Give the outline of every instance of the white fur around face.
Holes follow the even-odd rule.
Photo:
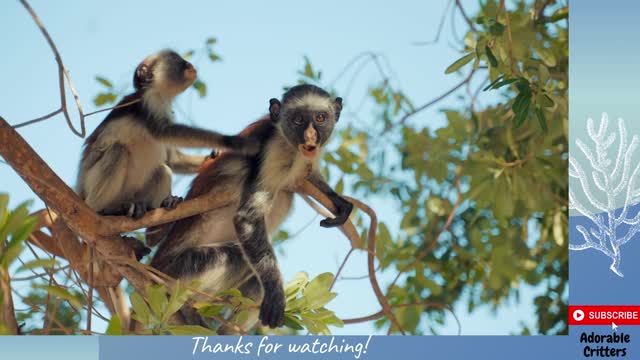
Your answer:
[[[311,111],[321,111],[329,109],[333,112],[333,103],[331,99],[314,93],[311,93],[299,98],[293,98],[287,102],[286,107],[292,109],[302,106],[308,107]]]
[[[293,187],[300,183],[308,174],[311,169],[317,169],[320,156],[318,151],[318,155],[313,159],[309,159],[305,157],[286,140],[281,133],[274,137],[267,145],[266,156],[264,160],[260,175],[261,187],[270,191],[274,194],[282,189]]]
[[[172,121],[173,119],[172,105],[175,95],[171,94],[166,91],[162,87],[158,87],[154,86],[146,91],[145,92],[142,100],[145,104],[152,114],[159,118],[166,118]]]

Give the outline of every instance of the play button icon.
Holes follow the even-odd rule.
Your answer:
[[[578,322],[583,320],[585,316],[584,312],[582,310],[578,309],[573,312],[573,319]]]

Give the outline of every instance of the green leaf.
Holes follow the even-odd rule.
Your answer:
[[[94,99],[93,101],[96,106],[101,106],[106,104],[110,104],[116,102],[117,98],[117,96],[113,93],[99,93]]]
[[[222,58],[218,55],[214,53],[210,52],[208,56],[209,58],[212,62],[220,61],[221,59]]]
[[[47,269],[51,269],[58,265],[59,265],[59,263],[56,259],[50,258],[44,258],[42,259],[36,259],[28,262],[23,265],[16,270],[17,272],[21,272],[21,271],[33,269],[41,267]]]
[[[168,331],[173,335],[218,335],[215,331],[201,326],[195,325],[181,325],[177,326],[169,326]]]
[[[546,121],[544,114],[542,110],[538,105],[535,110],[540,126],[545,133],[548,133],[548,129]]]
[[[187,52],[182,55],[182,57],[186,60],[187,60],[193,56],[194,54],[194,50],[191,50]]]
[[[286,301],[288,302],[294,299],[297,295],[301,293],[303,286],[308,283],[309,277],[306,272],[297,272],[294,276],[284,287]]]
[[[511,79],[508,79],[500,81],[497,81],[496,83],[485,88],[485,91],[489,89],[498,89],[504,86],[511,84],[520,80],[522,80],[519,78],[515,78]]]
[[[528,114],[529,107],[531,103],[532,93],[526,90],[519,93],[514,102],[512,109],[514,111],[515,115],[513,119],[513,124],[514,128],[520,127],[526,119]]]
[[[123,335],[122,329],[122,325],[121,321],[117,315],[113,315],[109,322],[108,327],[105,333],[107,335]]]
[[[140,294],[135,292],[130,295],[130,301],[132,305],[136,318],[145,325],[149,325],[151,318],[151,314],[150,310],[148,306]]]
[[[488,59],[491,66],[494,67],[498,66],[498,62],[496,58],[493,54],[491,50],[488,46],[485,46],[485,51]]]
[[[483,89],[483,91],[486,91],[492,88],[493,86],[504,78],[504,76],[503,74],[499,76]]]
[[[297,330],[303,330],[304,328],[300,320],[293,315],[288,313],[285,313],[284,321],[284,325],[287,327]]]
[[[103,77],[97,76],[95,77],[96,81],[97,81],[106,87],[110,89],[114,87],[113,86],[111,82],[105,78]]]
[[[158,316],[163,313],[168,303],[166,288],[160,285],[153,285],[147,288],[147,292],[148,302],[150,307],[154,314]]]
[[[206,44],[209,45],[216,44],[217,42],[217,38],[213,37],[211,37],[206,40]]]
[[[60,298],[66,300],[74,307],[78,309],[82,307],[80,300],[74,296],[66,289],[58,286],[50,285],[42,285],[38,284],[33,286],[39,288],[40,288],[48,292],[52,296]]]
[[[475,58],[475,53],[472,52],[458,59],[445,70],[445,74],[449,74],[454,72],[461,68],[461,67],[465,65]]]
[[[207,92],[207,88],[205,83],[199,80],[197,80],[193,83],[192,87],[196,89],[200,97],[200,98],[204,98],[206,96]]]
[[[489,26],[489,33],[495,36],[500,36],[504,33],[505,29],[505,25],[502,24],[496,21]]]

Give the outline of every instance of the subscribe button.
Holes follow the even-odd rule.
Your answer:
[[[640,305],[598,305],[600,306],[586,305],[582,306],[576,305],[569,305],[569,325],[611,325],[613,321],[617,325],[640,325]]]

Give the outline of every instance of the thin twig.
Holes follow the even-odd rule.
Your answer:
[[[460,2],[460,0],[455,0],[456,6],[459,9],[462,16],[468,25],[472,32],[477,33],[477,31],[475,27],[470,19],[467,15],[463,7]]]
[[[510,62],[510,67],[512,75],[517,75],[517,70],[516,63],[513,54],[513,42],[509,14],[508,10],[505,7],[505,0],[500,0],[500,4],[497,17],[499,17],[500,13],[504,11],[506,26],[508,41],[508,45],[507,49]]]
[[[448,11],[454,0],[450,0],[446,5],[444,10],[444,14],[441,16],[441,20],[438,27],[435,38],[433,40],[429,41],[414,42],[413,44],[417,46],[433,45],[434,44],[438,43],[440,37],[446,20]]]
[[[349,258],[355,249],[353,248],[351,248],[346,255],[343,260],[337,271],[334,276],[334,278],[329,288],[329,291],[332,291],[331,290],[337,281],[339,274],[341,273]]]
[[[439,102],[455,92],[471,80],[475,72],[475,69],[473,69],[464,80],[459,83],[449,90],[432,100],[417,108],[407,113],[394,125],[390,126],[384,130],[382,134],[387,132],[395,126],[400,125],[404,125],[407,119],[412,116]]]
[[[73,84],[69,73],[66,69],[55,44],[42,22],[35,12],[27,2],[26,0],[20,0],[20,1],[39,28],[45,38],[55,57],[55,59],[58,65],[58,79],[60,95],[60,100],[61,106],[58,112],[62,112],[64,115],[68,125],[73,133],[82,138],[85,136],[86,132],[81,102]],[[65,82],[64,80],[65,76],[71,92],[74,97],[80,117],[80,131],[76,130],[72,122],[67,108],[66,99]],[[19,125],[24,126],[25,124],[32,123],[35,121],[41,121],[52,116],[53,112],[43,117],[28,121]]]
[[[111,107],[91,112],[84,115],[85,118],[96,114],[110,110],[118,109],[121,108],[137,103],[141,101],[141,99],[137,99],[128,102]]]

